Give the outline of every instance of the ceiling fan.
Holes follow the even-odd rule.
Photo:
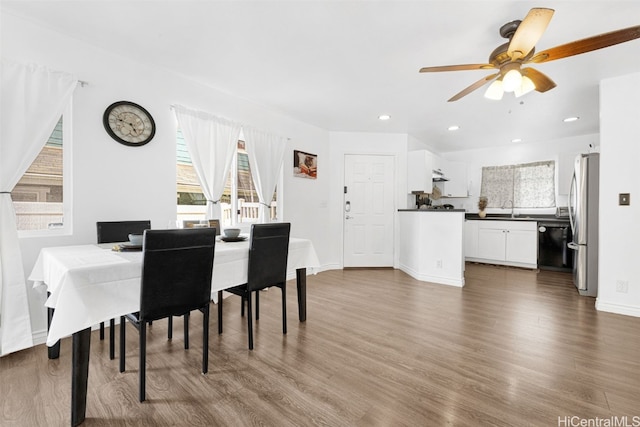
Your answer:
[[[523,21],[517,20],[507,23],[500,28],[500,35],[510,41],[499,46],[490,54],[488,63],[482,64],[465,64],[444,66],[426,67],[420,69],[420,73],[451,71],[497,69],[498,72],[485,77],[474,83],[449,99],[448,102],[456,101],[488,83],[493,81],[485,93],[485,97],[498,100],[502,98],[504,92],[513,92],[517,98],[533,90],[543,93],[557,86],[549,77],[533,68],[523,66],[531,63],[538,64],[584,53],[640,38],[640,25],[614,31],[575,41],[536,53],[535,46],[545,31],[554,13],[554,9],[542,8],[532,8]]]

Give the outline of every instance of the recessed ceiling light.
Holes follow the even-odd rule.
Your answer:
[[[520,138],[514,138],[516,139],[512,139],[511,142],[514,143],[522,142],[522,139]]]
[[[569,117],[564,119],[563,121],[566,122],[571,122],[579,120],[579,117],[575,116],[573,117]]]
[[[460,127],[457,125],[453,125],[449,127],[448,128],[449,131],[454,131],[459,130]]]
[[[391,119],[390,118],[390,116],[385,114],[381,115],[378,118],[383,121]]]

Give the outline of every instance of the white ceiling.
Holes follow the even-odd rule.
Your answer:
[[[485,62],[492,50],[505,41],[498,32],[503,23],[523,18],[531,7],[555,8],[555,15],[537,46],[538,51],[583,38],[640,24],[640,1],[454,1],[185,1],[123,1],[105,0],[63,1],[2,1],[2,9],[128,57],[155,64],[225,92],[270,107],[305,122],[333,131],[382,132],[408,133],[442,152],[508,144],[516,137],[527,143],[598,132],[598,82],[604,78],[640,71],[640,39],[593,52],[534,66],[557,82],[557,88],[543,94],[535,92],[518,99],[507,93],[501,102],[485,100],[483,87],[458,101],[447,104],[448,98],[492,71],[465,71],[419,74],[420,67]],[[566,124],[562,118],[579,115],[580,121]],[[392,115],[385,123],[376,118],[382,113]],[[457,132],[446,131],[453,124],[461,126]]]

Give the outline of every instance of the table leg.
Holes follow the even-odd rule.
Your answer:
[[[60,341],[57,341],[53,346],[49,347],[48,348],[48,358],[51,359],[55,359],[59,358],[60,348]],[[47,331],[49,330],[54,312],[54,308],[47,308],[47,325],[48,323]],[[48,291],[47,296],[51,295]]]
[[[71,425],[74,427],[84,422],[86,413],[86,406],[88,377],[90,348],[91,328],[87,328],[73,334],[72,365],[71,419]]]
[[[306,321],[306,268],[300,268],[296,270],[297,293],[298,305],[299,317],[299,321],[302,322]]]

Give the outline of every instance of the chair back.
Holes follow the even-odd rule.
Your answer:
[[[150,321],[172,316],[180,316],[207,305],[211,299],[211,288],[215,243],[215,230],[211,228],[192,228],[194,229],[150,230],[144,231],[141,288],[140,321]]]
[[[131,234],[142,234],[146,230],[151,228],[151,224],[149,220],[143,221],[122,221],[100,222],[96,222],[97,234],[97,243],[104,243],[125,242],[129,240],[128,235]]]
[[[247,290],[254,291],[278,284],[286,282],[287,265],[290,231],[290,223],[270,223],[266,224],[252,224],[251,231],[248,265],[248,275]]]

